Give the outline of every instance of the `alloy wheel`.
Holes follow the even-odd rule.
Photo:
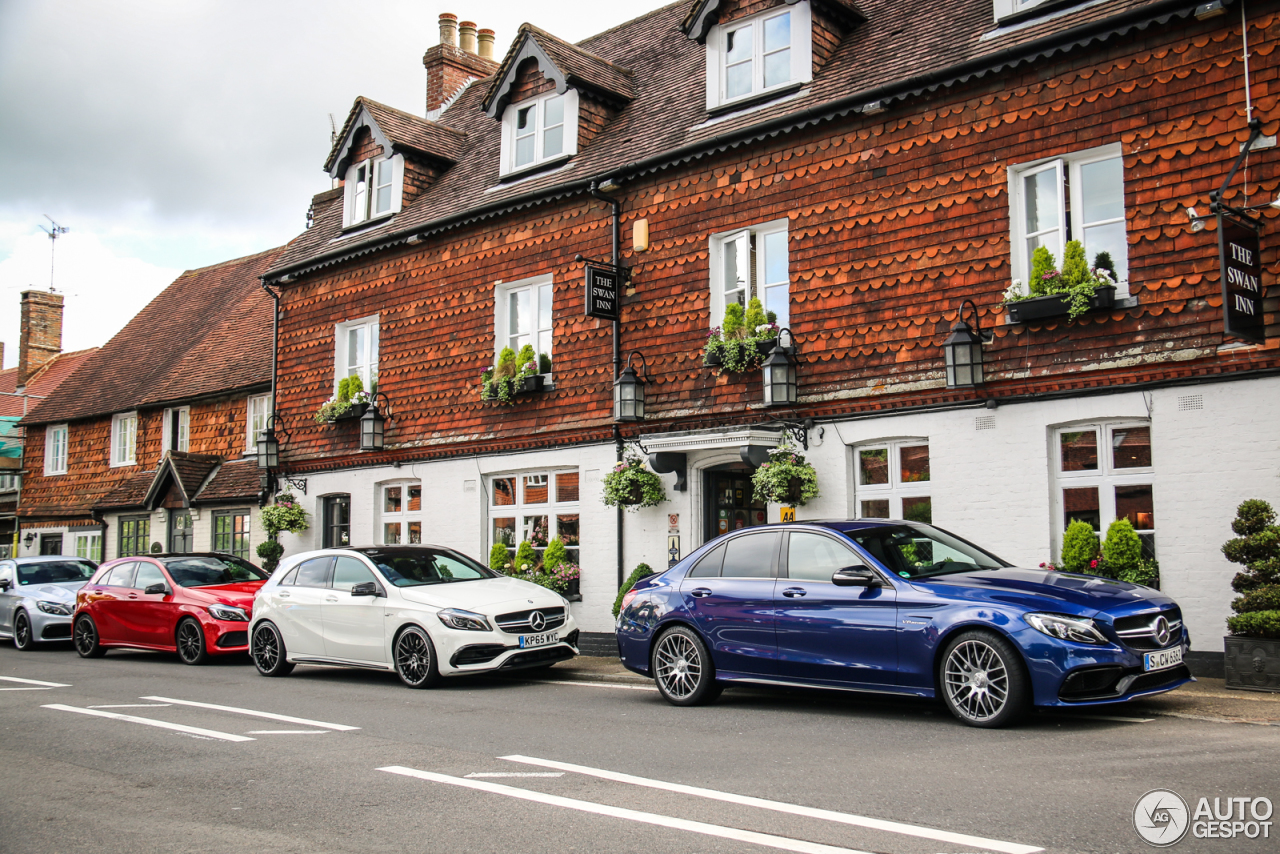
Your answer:
[[[75,621],[73,632],[73,642],[80,656],[87,658],[94,658],[102,656],[106,651],[99,642],[94,622],[87,616],[83,616]]]
[[[252,656],[260,671],[271,672],[277,665],[280,659],[280,646],[275,631],[265,624],[260,626],[255,630],[251,647]]]
[[[1010,691],[1010,678],[1006,662],[993,646],[981,640],[971,639],[958,644],[948,656],[944,671],[945,689],[954,709],[972,722],[986,722],[998,716],[1008,703]]]
[[[186,664],[197,664],[202,663],[205,657],[204,641],[200,627],[192,620],[186,620],[178,628],[177,642],[179,655]]]
[[[15,617],[14,628],[14,639],[15,645],[19,650],[24,650],[28,649],[32,641],[32,636],[30,623],[26,613],[19,612]]]
[[[397,641],[395,649],[395,659],[397,670],[403,682],[410,687],[423,687],[431,682],[435,670],[432,649],[428,639],[419,629],[408,629],[402,633]]]
[[[670,632],[660,640],[655,655],[656,671],[655,675],[668,695],[677,700],[686,699],[696,691],[703,676],[703,663],[700,651],[690,639],[680,632]]]

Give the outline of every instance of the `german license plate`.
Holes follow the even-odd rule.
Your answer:
[[[538,647],[553,644],[557,642],[558,638],[556,632],[519,636],[519,648],[527,648]]]
[[[1181,646],[1144,654],[1144,671],[1153,671],[1165,669],[1181,664],[1183,659],[1183,652]]]

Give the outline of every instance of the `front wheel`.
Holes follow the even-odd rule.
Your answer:
[[[953,715],[968,726],[995,728],[1012,724],[1024,715],[1030,704],[1030,686],[1020,655],[1007,640],[989,631],[964,631],[947,645],[942,662],[940,680],[944,702]]]
[[[722,692],[722,687],[715,679],[715,670],[707,647],[695,632],[681,625],[667,631],[660,636],[654,648],[651,665],[659,692],[668,702],[678,706],[694,706],[713,702]]]
[[[28,651],[34,647],[34,640],[30,620],[25,611],[20,611],[15,614],[13,639],[15,647],[19,650]]]
[[[96,626],[92,618],[86,615],[82,615],[75,622],[73,632],[73,641],[78,654],[84,658],[97,658],[105,655],[107,649],[101,646]]]
[[[251,638],[250,649],[251,656],[259,673],[269,677],[283,677],[291,673],[295,665],[287,661],[285,645],[279,631],[272,623],[263,622],[256,627]]]
[[[435,650],[427,633],[419,627],[413,626],[405,629],[396,640],[394,652],[396,671],[405,686],[416,689],[430,687],[438,683],[439,677]]]
[[[186,619],[181,622],[177,629],[176,639],[179,656],[184,663],[190,665],[202,665],[208,662],[209,656],[206,648],[203,630],[197,621],[193,619]]]

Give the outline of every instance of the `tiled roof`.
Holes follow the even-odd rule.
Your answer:
[[[718,12],[723,0],[697,0],[691,4],[681,26],[681,30],[690,37],[699,41],[704,41],[709,30],[719,18]],[[829,7],[843,17],[855,20],[864,20],[865,16],[859,7],[850,0],[814,0],[814,4]],[[789,5],[793,5],[800,0],[784,0]]]
[[[27,382],[26,391],[31,397],[25,402],[28,410],[39,404],[39,399],[49,396],[58,385],[69,376],[90,356],[99,348],[90,348],[84,350],[62,353],[50,360]],[[0,417],[19,417],[23,415],[24,400],[12,395],[16,392],[17,368],[0,371]]]
[[[343,155],[348,151],[355,130],[366,124],[365,116],[372,119],[390,147],[397,150],[407,149],[450,163],[455,163],[461,158],[466,142],[466,135],[436,122],[399,110],[363,97],[357,97],[325,163],[325,170],[336,176],[342,166]]]
[[[280,248],[183,273],[106,344],[81,362],[75,372],[28,412],[23,424],[39,424],[78,419],[270,384],[273,301],[260,286],[259,278],[280,255]]]
[[[210,480],[194,499],[194,503],[209,503],[234,500],[253,499],[259,494],[261,472],[254,457],[245,459],[229,461],[221,465]]]
[[[171,471],[177,482],[177,485],[188,505],[213,470],[222,462],[222,458],[214,455],[192,454],[176,451],[168,451],[165,458],[157,469],[146,497],[147,506],[154,506],[161,497],[159,490],[167,479],[166,475]]]
[[[146,497],[156,475],[155,471],[133,474],[120,481],[114,488],[100,499],[95,505],[95,509],[104,510],[144,507]]]
[[[866,20],[846,35],[811,83],[791,97],[714,120],[707,115],[705,96],[705,47],[688,39],[680,29],[693,0],[683,0],[580,42],[576,47],[631,73],[637,96],[563,167],[518,181],[499,182],[500,124],[485,114],[483,103],[489,86],[468,86],[438,121],[468,135],[462,159],[395,216],[375,228],[342,236],[340,203],[316,206],[314,226],[289,245],[270,271],[273,276],[366,249],[394,236],[399,239],[566,193],[581,192],[591,180],[611,175],[634,175],[715,150],[798,121],[810,121],[837,111],[854,112],[874,99],[884,101],[990,73],[1098,38],[1120,38],[1161,15],[1189,14],[1190,5],[1179,6],[1164,0],[1118,0],[1048,11],[1044,16],[1001,28],[994,24],[991,0],[858,0]]]
[[[492,116],[504,106],[505,96],[512,84],[522,61],[533,53],[526,48],[530,42],[536,44],[556,68],[540,70],[547,76],[560,76],[573,85],[587,88],[623,101],[633,100],[637,94],[632,72],[530,24],[526,23],[521,26],[517,37],[491,81],[480,105]]]

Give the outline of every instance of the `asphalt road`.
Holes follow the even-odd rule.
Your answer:
[[[1171,788],[1195,807],[1198,797],[1266,797],[1280,804],[1280,728],[1193,720],[1038,714],[1016,730],[984,731],[960,726],[935,704],[824,692],[730,690],[711,708],[673,709],[642,683],[560,682],[554,668],[543,675],[452,679],[436,690],[412,691],[387,674],[300,666],[288,679],[263,679],[243,657],[193,669],[171,655],[113,651],[101,660],[83,661],[67,646],[22,653],[0,642],[0,852],[469,852],[849,852],[920,854],[991,851],[1134,852],[1150,850],[1132,828],[1134,803],[1152,788]],[[1183,839],[1174,852],[1271,852],[1278,843],[1271,839]]]

